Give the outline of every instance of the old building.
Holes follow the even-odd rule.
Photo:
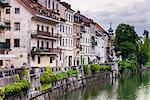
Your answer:
[[[75,55],[74,61],[74,65],[80,65],[81,63],[81,57],[80,56],[82,47],[81,49],[81,37],[82,39],[81,34],[81,25],[80,12],[79,11],[75,13],[74,16],[74,23],[73,27],[74,35],[74,57]]]
[[[107,60],[107,56],[108,58],[106,48],[107,48],[108,42],[108,34],[97,22],[95,26],[96,30],[95,28],[97,43],[96,52],[97,56],[96,54],[97,62],[100,63],[105,63]]]
[[[5,10],[10,8],[10,6],[7,2],[3,1],[0,1],[0,67],[4,67],[7,63],[10,64],[10,59],[14,59],[16,57],[12,55],[8,55],[8,51],[10,51],[10,40],[5,38],[7,37],[6,36],[5,31],[9,30],[10,29],[9,20],[10,19],[6,19],[5,16]],[[7,14],[9,11],[10,10],[7,10]]]
[[[95,63],[103,63],[107,61],[106,52],[106,46],[109,47],[107,43],[108,38],[107,33],[104,29],[91,19],[88,18],[80,13],[80,11],[75,12],[71,7],[71,5],[65,2],[61,2],[60,0],[2,0],[5,2],[0,2],[0,32],[0,54],[1,52],[0,61],[0,66],[4,66],[7,65],[11,66],[12,65],[16,67],[21,67],[25,65],[33,67],[39,67],[52,66],[50,67],[59,66],[71,66],[84,64]]]
[[[6,8],[5,11],[5,18],[10,20],[10,23],[11,29],[5,31],[6,37],[6,39],[10,40],[10,44],[11,50],[9,53],[14,55],[18,57],[18,59],[14,59],[10,62],[16,67],[20,67],[24,64],[28,65],[29,66],[41,66],[39,67],[46,66],[54,66],[59,65],[58,61],[59,57],[58,57],[61,52],[57,45],[58,36],[57,25],[60,21],[59,13],[56,6],[52,8],[47,8],[43,6],[39,3],[34,2],[34,0],[10,0],[9,3],[11,7],[12,8]],[[56,0],[55,0],[55,4],[60,2]]]
[[[74,64],[74,44],[73,35],[74,37],[73,28],[74,17],[73,13],[74,15],[74,11],[71,7],[71,5],[65,2],[60,2],[59,9],[60,7],[60,11],[61,21],[59,24],[59,28],[60,42],[59,40],[61,50],[62,50],[60,61],[61,62],[61,66],[73,66]]]

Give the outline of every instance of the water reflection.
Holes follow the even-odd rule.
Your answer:
[[[118,80],[113,80],[110,82],[101,82],[92,86],[86,87],[88,88],[83,88],[81,89],[68,94],[68,95],[61,97],[61,99],[59,100],[150,100],[150,71],[146,71],[146,72],[132,76],[127,76],[123,77]]]

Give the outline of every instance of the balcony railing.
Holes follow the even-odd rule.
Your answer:
[[[54,39],[54,40],[58,39],[58,34],[48,32],[44,31],[37,31],[36,33],[38,34],[32,34],[32,37],[35,38],[39,38],[50,39]]]
[[[8,2],[10,1],[6,0],[0,0],[0,7],[6,8],[4,7],[10,7],[9,3]]]
[[[40,54],[43,55],[55,55],[61,53],[61,50],[58,48],[41,48],[43,47],[39,48],[33,47],[31,51],[31,54],[34,55]]]
[[[10,44],[2,42],[0,42],[0,50],[5,50],[10,49]]]

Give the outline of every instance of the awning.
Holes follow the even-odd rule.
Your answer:
[[[98,56],[95,57],[99,60],[103,57]]]
[[[17,59],[19,58],[13,55],[0,55],[0,60],[8,60],[13,59]]]
[[[89,57],[91,61],[96,60],[96,56],[89,56]]]

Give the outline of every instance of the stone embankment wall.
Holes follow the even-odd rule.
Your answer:
[[[78,74],[76,77],[69,77],[68,79],[64,79],[53,84],[53,87],[51,89],[44,91],[43,91],[37,95],[29,99],[32,100],[50,100],[57,99],[63,95],[64,95],[68,93],[70,93],[70,92],[83,87],[92,85],[93,84],[96,82],[102,81],[106,81],[111,80],[111,75],[113,74],[107,71],[103,72],[101,72],[93,75],[85,76],[81,76],[81,78]]]

